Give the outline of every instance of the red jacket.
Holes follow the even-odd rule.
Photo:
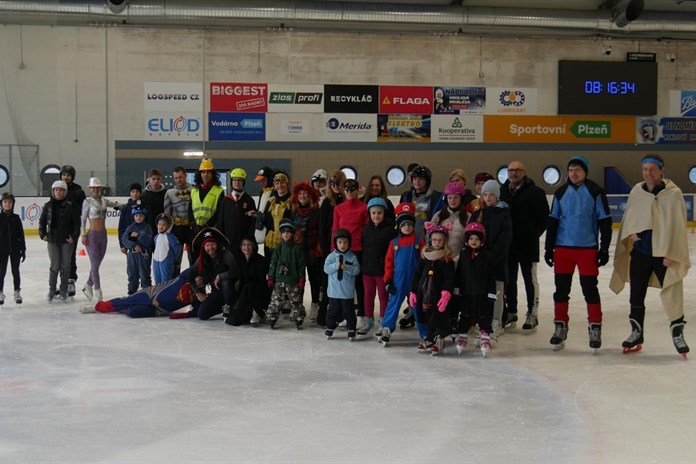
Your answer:
[[[350,249],[355,252],[362,252],[362,231],[369,220],[369,216],[367,210],[367,205],[359,199],[355,198],[354,199],[345,201],[335,207],[333,214],[332,236],[335,231],[342,228],[348,230],[351,234],[351,245]],[[334,243],[333,238],[331,240],[331,249],[334,250]]]

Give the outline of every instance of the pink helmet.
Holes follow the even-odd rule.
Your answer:
[[[446,186],[443,193],[444,195],[457,194],[464,196],[465,192],[464,188],[460,183],[456,182],[451,182],[446,185]]]
[[[449,237],[449,233],[452,228],[452,223],[450,222],[443,224],[445,225],[438,224],[428,221],[424,223],[424,227],[428,236],[432,235],[434,233],[440,233],[444,234],[447,239]]]
[[[469,223],[465,228],[465,232],[464,233],[466,242],[472,234],[476,234],[481,240],[482,244],[485,243],[486,233],[485,227],[479,222],[474,221]]]

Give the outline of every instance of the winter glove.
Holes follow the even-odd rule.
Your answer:
[[[551,247],[550,249],[546,249],[544,256],[545,261],[549,267],[553,267],[554,263],[554,251]]]
[[[22,250],[20,254],[22,264],[25,261],[26,257],[26,250]]]
[[[394,284],[393,280],[389,279],[385,284],[385,289],[387,292],[388,293],[392,295],[396,294],[397,289],[396,288],[394,285]]]
[[[451,298],[451,294],[448,290],[443,290],[441,293],[441,297],[437,304],[438,310],[441,313],[445,312],[446,309]]]
[[[274,279],[269,277],[268,279],[267,277],[267,282],[269,289],[273,289],[274,287]]]
[[[597,267],[601,267],[607,264],[609,260],[609,254],[608,250],[606,250],[600,249],[597,254]]]
[[[305,286],[306,282],[306,280],[303,276],[302,278],[300,278],[298,283],[298,287],[300,291],[304,291]]]
[[[259,212],[256,213],[256,224],[255,226],[256,230],[262,230],[264,229],[265,219],[264,213],[263,213],[259,211]]]
[[[169,319],[183,319],[192,317],[192,313],[190,312],[174,312],[169,315]]]
[[[415,307],[417,304],[417,296],[414,292],[410,292],[409,295],[409,299],[408,299],[410,307]]]

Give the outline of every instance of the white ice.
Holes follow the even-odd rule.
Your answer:
[[[553,274],[544,263],[538,264],[542,295],[539,332],[524,336],[519,329],[508,330],[486,360],[473,348],[458,356],[451,342],[440,358],[416,354],[417,334],[413,329],[396,333],[388,349],[371,340],[350,343],[342,331],[330,342],[311,324],[299,332],[287,322],[279,329],[226,326],[220,318],[206,321],[159,318],[136,320],[114,314],[81,314],[77,309],[88,302],[80,294],[71,304],[46,304],[48,265],[44,244],[35,237],[28,237],[28,258],[22,266],[24,304],[17,308],[9,297],[0,311],[0,463],[328,463],[497,463],[696,462],[696,360],[682,361],[672,344],[667,321],[654,288],[648,294],[644,351],[624,356],[620,345],[628,334],[628,288],[618,297],[607,289],[612,266],[601,269],[600,284],[604,313],[603,346],[595,356],[588,347],[585,306],[576,277],[572,293],[569,341],[561,352],[551,351]],[[120,296],[126,290],[125,257],[118,252],[116,237],[110,235],[108,253],[101,272],[105,298]],[[694,320],[696,271],[685,281],[686,320]],[[87,256],[78,257],[79,288],[84,283],[89,265]],[[686,325],[686,340],[696,347],[696,330]],[[7,297],[12,295],[9,271],[4,284]],[[692,229],[688,233],[692,256],[696,243]],[[526,301],[520,281],[520,302]]]

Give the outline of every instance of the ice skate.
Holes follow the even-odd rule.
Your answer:
[[[558,351],[564,348],[565,342],[567,338],[568,328],[566,323],[561,321],[554,321],[555,327],[555,331],[553,335],[550,340],[550,343],[552,346],[553,351]]]
[[[589,346],[592,350],[593,354],[596,354],[601,346],[601,328],[602,328],[601,324],[590,324],[588,328]]]
[[[524,324],[523,323],[522,329],[525,334],[531,334],[536,332],[538,325],[538,318],[536,314],[531,312],[527,313]]]
[[[334,331],[330,329],[326,329],[324,333],[327,339],[328,340],[332,339]]]
[[[74,297],[76,293],[75,280],[73,279],[69,279],[69,282],[67,288],[67,292],[69,297]]]
[[[51,303],[53,300],[55,296],[56,292],[55,290],[49,290],[49,291],[46,298],[49,303]]]
[[[480,333],[481,337],[480,349],[483,357],[486,358],[491,350],[491,347],[490,336],[487,332],[482,330]]]
[[[309,319],[312,322],[316,322],[318,314],[319,308],[319,307],[318,303],[317,303],[312,302],[310,306]]]
[[[271,329],[274,330],[277,322],[278,320],[278,318],[274,316],[272,316],[267,318],[269,324]]]
[[[102,301],[103,301],[103,296],[101,288],[97,289],[94,289],[94,297],[97,302]]]
[[[83,288],[82,290],[84,294],[90,302],[93,299],[94,293],[92,285],[86,284]]]
[[[431,349],[434,343],[426,339],[423,339],[417,346],[417,352],[420,354],[427,354],[431,353]]]
[[[624,354],[630,354],[628,353],[638,352],[642,350],[642,345],[644,341],[643,336],[643,331],[641,326],[635,319],[630,319],[630,323],[632,328],[632,331],[628,338],[622,343],[623,351]]]
[[[500,320],[493,319],[491,325],[493,330],[491,334],[490,335],[490,339],[495,342],[498,342],[499,338],[504,334],[504,328],[503,328]]]
[[[69,303],[69,299],[68,295],[66,291],[61,291],[59,296],[60,300],[61,303],[65,304]]]
[[[299,330],[301,329],[304,321],[304,318],[299,316],[295,316],[294,320],[296,328]]]
[[[356,338],[356,331],[354,330],[348,330],[347,336],[350,341],[354,341]]]
[[[21,305],[23,302],[23,300],[19,289],[14,291],[14,300],[17,305]],[[4,299],[4,294],[3,296],[3,301]]]
[[[466,348],[468,344],[468,334],[459,334],[459,336],[456,347],[458,354],[461,355],[464,351]]]
[[[504,328],[516,328],[518,320],[519,320],[517,314],[518,313],[512,313],[508,315],[508,319],[505,324]]]
[[[685,341],[683,331],[684,326],[685,322],[679,322],[670,326],[672,337],[673,342],[677,352],[681,355],[684,360],[688,360],[687,354],[690,350],[688,346]]]
[[[357,329],[357,339],[359,340],[369,338],[374,327],[374,318],[365,318],[365,322],[363,327]]]
[[[95,313],[97,312],[95,306],[83,306],[79,309],[82,314],[86,314]]]
[[[433,356],[437,356],[443,354],[445,350],[445,340],[443,337],[437,336],[435,339],[434,343],[432,344],[430,348],[431,354]]]
[[[225,304],[225,305],[222,306],[222,313],[223,321],[226,322],[230,315],[230,305]]]
[[[262,317],[258,312],[254,311],[252,313],[252,317],[250,321],[250,325],[253,327],[258,327],[262,321]]]
[[[379,340],[384,346],[385,347],[387,347],[390,341],[391,330],[387,327],[382,328],[382,334]]]
[[[5,300],[5,296],[3,292],[0,292],[0,305],[4,305]]]

